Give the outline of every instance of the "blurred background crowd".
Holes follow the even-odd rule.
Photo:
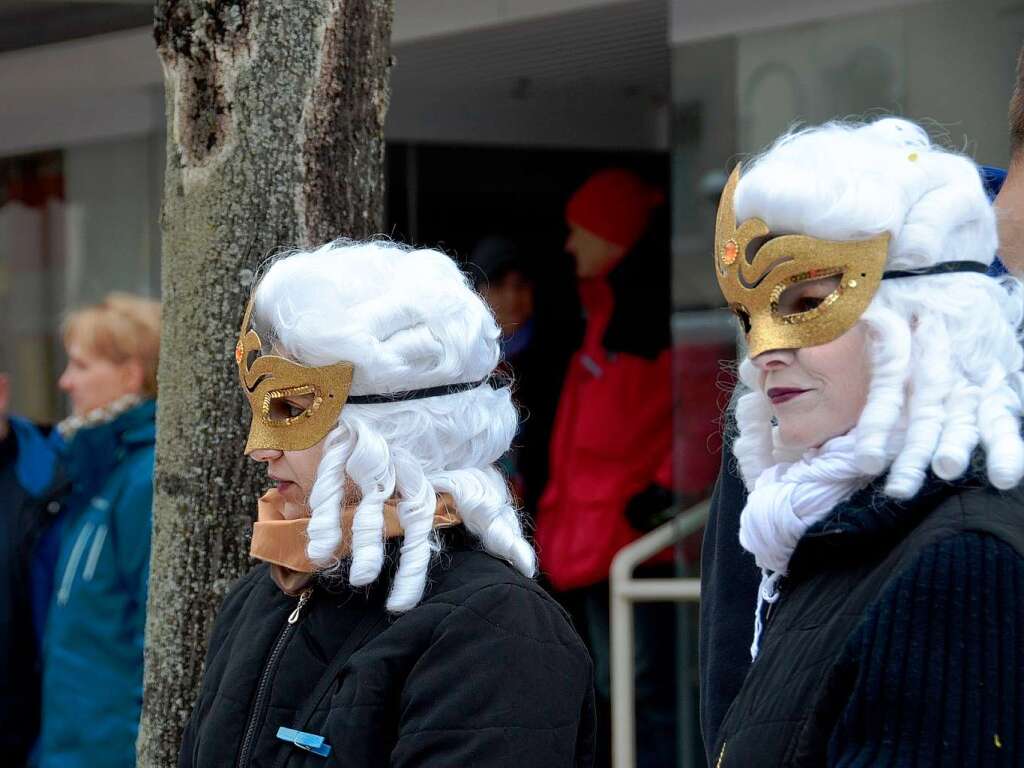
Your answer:
[[[539,549],[546,584],[569,610],[595,661],[606,762],[610,715],[608,581],[612,557],[624,546],[709,494],[718,471],[721,417],[731,383],[722,365],[734,357],[734,327],[722,313],[710,261],[715,205],[733,159],[762,148],[794,122],[895,112],[922,121],[982,164],[1006,166],[1010,146],[1005,117],[1024,28],[1024,5],[1008,0],[832,0],[826,3],[672,0],[568,0],[484,2],[396,0],[393,39],[392,101],[388,119],[386,233],[401,241],[440,247],[460,262],[502,326],[503,370],[514,379],[523,421],[514,449],[503,461]],[[112,744],[133,741],[141,699],[142,642],[148,557],[159,324],[160,205],[166,133],[162,77],[150,30],[152,10],[148,2],[0,2],[0,399],[0,744],[0,763],[62,766],[102,764],[76,752],[76,733],[83,727],[107,732]],[[696,612],[667,602],[636,609],[638,765],[692,765],[703,762],[696,716]],[[699,535],[646,564],[640,576],[696,575],[699,565]],[[107,764],[132,765],[128,749]],[[88,706],[74,698],[73,690],[88,691]]]

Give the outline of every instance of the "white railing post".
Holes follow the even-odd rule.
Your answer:
[[[636,768],[635,694],[634,681],[634,626],[633,605],[637,602],[699,602],[700,586],[698,578],[660,579],[636,579],[633,574],[636,567],[653,556],[699,529],[707,519],[709,502],[705,501],[677,515],[671,520],[620,550],[613,560],[610,575],[610,629],[612,736],[612,768]]]

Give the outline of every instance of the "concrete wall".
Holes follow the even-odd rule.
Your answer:
[[[504,92],[492,92],[487,98],[449,93],[441,95],[411,88],[396,92],[388,115],[386,137],[390,142],[434,142],[448,144],[492,144],[518,146],[633,149],[665,149],[668,143],[668,105],[661,101],[655,102],[642,95],[632,96],[607,90],[537,93],[521,100]]]
[[[817,21],[771,31],[743,34],[738,37],[737,82],[740,151],[759,152],[795,121],[814,123],[837,117],[893,113],[924,122],[934,134],[983,163],[1005,165],[1008,152],[1006,109],[1015,78],[1015,60],[1024,37],[1024,9],[1007,7],[1005,0],[975,0],[968,2],[938,2],[845,18]]]
[[[11,155],[129,136],[136,136],[161,130],[163,122],[162,74],[150,28],[121,32],[0,54],[0,104],[4,105],[0,125],[0,155]]]
[[[161,131],[164,120],[162,71],[149,26],[0,54],[0,157],[123,137],[133,137]],[[637,0],[396,0],[392,42],[400,60],[403,47],[452,36],[481,33],[512,25],[543,25],[553,20],[635,4]],[[408,108],[396,105],[394,120],[396,139],[451,140],[452,131],[445,119],[426,126],[416,137],[416,117],[425,105],[410,96]],[[550,114],[549,127],[575,105],[540,102],[534,112]],[[466,132],[480,129],[480,120],[470,115],[464,126]],[[496,132],[492,141],[506,141],[512,129]],[[599,120],[603,116],[588,102],[583,106]],[[609,132],[615,142],[624,134],[620,127]],[[510,126],[523,125],[523,121],[512,115]],[[553,132],[549,129],[537,137],[544,141]],[[505,119],[509,110],[494,115]],[[627,134],[626,143],[637,143]]]
[[[675,45],[769,29],[789,27],[796,24],[833,19],[895,7],[914,5],[935,0],[812,0],[714,0],[669,0],[671,17],[670,40]]]
[[[576,11],[593,9],[619,4],[623,0],[395,0],[392,42],[397,44],[526,21],[533,21]]]
[[[65,240],[67,252],[64,279],[65,305],[72,307],[97,301],[110,291],[119,290],[148,295],[159,295],[159,218],[164,159],[163,137],[152,135],[73,147],[64,152],[66,236]]]
[[[729,37],[674,47],[672,58],[672,96],[673,106],[672,157],[673,209],[672,213],[673,249],[673,296],[676,307],[717,306],[721,301],[710,255],[713,241],[717,194],[705,188],[709,174],[722,173],[735,155],[737,143],[736,90],[736,65],[737,55],[735,38]]]
[[[30,208],[17,201],[0,207],[0,327],[13,387],[13,410],[45,423],[65,415],[63,396],[56,390],[56,380],[65,362],[58,329],[67,311],[97,301],[113,289],[154,296],[159,295],[159,211],[164,157],[162,136],[156,135],[75,146],[62,153],[65,201],[51,200],[45,208]]]
[[[64,205],[52,198],[45,208],[28,207],[17,201],[0,206],[0,342],[4,349],[4,370],[11,378],[12,411],[40,421],[51,421],[58,415],[60,399],[55,386],[59,355],[58,330],[60,321],[59,284],[63,266]]]

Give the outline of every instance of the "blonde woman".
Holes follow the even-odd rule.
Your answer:
[[[69,364],[58,382],[69,398],[73,415],[59,424],[62,485],[46,509],[57,518],[38,544],[34,562],[33,587],[40,592],[53,591],[44,633],[42,711],[39,764],[43,768],[120,768],[134,764],[135,742],[142,698],[142,654],[150,544],[157,360],[159,348],[160,310],[158,302],[124,294],[112,294],[98,304],[73,313],[65,323],[64,342]]]

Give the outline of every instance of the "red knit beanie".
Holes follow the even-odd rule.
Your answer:
[[[662,192],[646,183],[635,174],[627,170],[614,168],[595,172],[573,195],[566,205],[566,220],[590,232],[607,241],[627,249],[631,248],[645,232],[653,209],[664,201]]]

